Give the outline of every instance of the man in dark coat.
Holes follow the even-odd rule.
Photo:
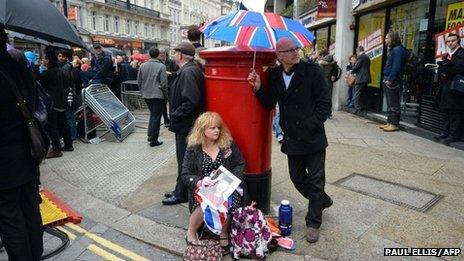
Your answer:
[[[172,205],[184,202],[187,202],[187,190],[182,184],[180,179],[182,170],[182,164],[187,144],[186,140],[189,132],[193,125],[196,119],[205,109],[204,82],[204,76],[201,70],[195,65],[193,61],[195,53],[195,48],[191,43],[181,42],[175,49],[174,59],[176,63],[180,68],[177,73],[177,77],[172,82],[170,98],[170,113],[171,119],[169,130],[175,133],[176,145],[176,153],[178,165],[178,174],[176,187],[174,191],[165,194],[166,198],[161,202],[165,205]]]
[[[306,240],[311,243],[318,241],[323,209],[331,206],[333,202],[324,190],[325,184],[325,157],[328,144],[324,128],[324,124],[330,113],[332,104],[327,83],[321,70],[318,65],[301,61],[298,55],[298,49],[293,41],[289,38],[283,38],[277,42],[276,49],[277,57],[282,65],[268,70],[269,81],[269,89],[261,88],[260,77],[254,72],[250,73],[248,80],[254,87],[256,95],[264,107],[269,110],[273,109],[278,101],[280,110],[280,124],[284,132],[284,139],[281,149],[283,153],[287,154],[290,177],[297,190],[310,201],[306,218]]]
[[[443,61],[439,62],[438,72],[444,76],[444,84],[441,93],[440,109],[444,112],[445,117],[444,121],[443,134],[433,137],[437,140],[443,139],[443,141],[447,146],[451,143],[462,139],[464,132],[464,95],[461,93],[452,92],[450,88],[452,80],[456,75],[460,75],[464,76],[464,49],[460,45],[460,39],[458,35],[451,32],[447,37],[447,44],[451,52],[444,56]]]
[[[363,109],[361,102],[361,95],[363,91],[371,81],[370,70],[370,58],[365,54],[363,46],[358,46],[356,50],[357,56],[357,60],[354,66],[351,71],[351,74],[354,74],[356,79],[354,88],[353,101],[354,106],[355,110],[355,113],[360,113]]]
[[[13,60],[6,50],[6,33],[0,24],[0,157],[0,236],[7,253],[9,260],[40,260],[43,250],[43,234],[42,221],[39,208],[39,199],[38,183],[39,168],[37,163],[32,159],[29,142],[29,136],[26,122],[17,104],[10,82],[14,82],[27,104],[30,111],[33,111],[36,94],[34,77],[26,67]]]
[[[100,43],[94,43],[93,47],[94,49],[94,56],[91,62],[91,70],[92,76],[88,84],[94,84],[99,83],[109,85],[112,81],[114,77],[114,70],[111,55],[103,51]]]

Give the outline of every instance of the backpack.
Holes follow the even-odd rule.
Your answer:
[[[262,212],[254,207],[255,202],[250,205],[238,209],[233,213],[231,225],[231,241],[233,258],[237,259],[241,256],[261,260],[263,260],[269,251],[268,246],[272,238],[270,229],[266,221]]]

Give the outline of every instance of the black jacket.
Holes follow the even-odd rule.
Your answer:
[[[464,76],[464,49],[461,47],[457,47],[459,48],[454,54],[451,60],[444,60],[439,67],[439,73],[444,75],[443,87],[441,91],[440,109],[445,110],[464,110],[464,96],[450,91],[451,83],[455,75],[459,74]]]
[[[196,188],[197,182],[203,178],[202,171],[203,152],[201,146],[197,145],[199,146],[188,147],[185,154],[182,167],[181,180],[182,184],[189,190],[189,196],[190,208],[193,204],[193,193]],[[245,162],[243,156],[237,146],[233,141],[230,147],[230,155],[225,158],[223,166],[241,180],[244,180]],[[244,190],[246,194],[246,190],[244,187],[244,184],[240,184]],[[227,150],[223,151],[224,155],[228,155]],[[244,196],[245,200],[247,197],[245,194]]]
[[[356,84],[362,84],[369,83],[371,82],[370,67],[370,58],[364,53],[357,57],[357,61],[353,67],[351,71],[351,74],[356,74],[355,76],[356,80]]]
[[[53,104],[53,108],[60,109],[67,109],[67,99],[69,92],[69,85],[70,87],[69,78],[65,74],[60,67],[56,66],[46,70],[43,74],[41,78],[41,83],[44,89],[52,98]]]
[[[114,76],[114,70],[111,55],[110,55],[103,51],[102,55],[96,56],[94,56],[91,62],[91,67],[92,71],[94,74],[93,78],[91,80],[95,82],[101,83],[108,84],[113,80]]]
[[[38,178],[38,167],[31,156],[29,142],[29,135],[27,129],[25,120],[21,113],[14,95],[7,80],[0,74],[0,190],[8,189],[17,187]],[[20,65],[12,60],[9,56],[7,57],[0,55],[0,70],[10,76],[20,90],[21,94],[26,101],[30,111],[33,111],[35,95],[35,88],[33,76],[26,67],[20,69]]]
[[[333,86],[334,81],[332,81],[332,76],[337,78],[338,70],[339,66],[338,68],[337,62],[333,59],[333,55],[329,54],[319,59],[318,63],[321,67],[324,74],[324,76],[328,84],[328,86],[332,88]]]
[[[293,77],[287,91],[282,75],[283,67],[281,66],[268,70],[269,80],[269,89],[262,88],[255,94],[266,109],[270,110],[274,108],[277,102],[279,103],[280,115],[280,125],[284,133],[284,141],[281,149],[284,154],[291,155],[303,155],[318,152],[325,149],[328,145],[324,127],[324,123],[330,113],[332,104],[328,86],[323,74],[319,66],[313,63],[308,63],[301,61],[296,66]]]
[[[204,78],[202,71],[192,62],[188,62],[177,71],[177,76],[172,83],[170,97],[170,110],[171,122],[169,130],[178,134],[188,135],[188,134],[196,119],[205,109]]]

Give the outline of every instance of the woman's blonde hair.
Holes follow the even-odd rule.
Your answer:
[[[196,120],[194,125],[192,128],[188,137],[188,146],[190,147],[198,145],[204,145],[206,141],[206,138],[204,133],[207,128],[214,126],[220,127],[220,132],[219,137],[217,141],[219,148],[224,149],[230,146],[232,139],[232,137],[229,130],[218,113],[214,112],[205,112],[199,116]]]

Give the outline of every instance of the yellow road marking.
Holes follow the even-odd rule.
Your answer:
[[[58,227],[55,227],[59,230],[63,232],[68,235],[68,236],[71,240],[75,240],[76,239],[76,235],[62,227],[62,226]]]
[[[91,244],[86,248],[89,250],[99,256],[107,260],[114,261],[122,261],[124,260],[112,254],[97,246],[93,244]]]
[[[66,223],[66,226],[77,232],[82,234],[103,246],[114,251],[123,255],[133,260],[140,261],[148,261],[150,260],[122,247],[94,234],[74,224],[70,223]]]

